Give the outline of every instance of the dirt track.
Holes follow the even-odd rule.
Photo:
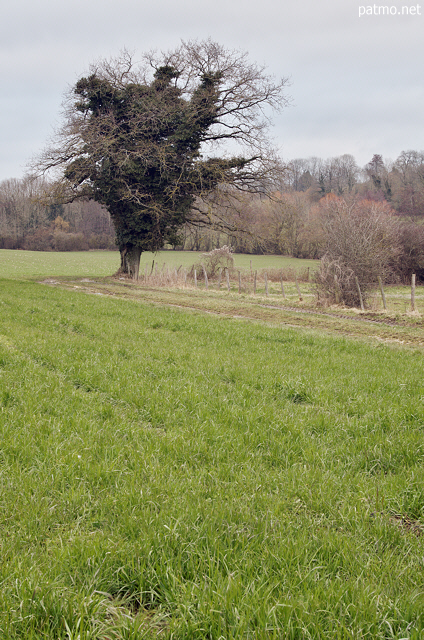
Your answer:
[[[64,280],[47,280],[42,283],[54,286],[59,286],[78,291],[83,290],[90,294],[118,297],[124,299],[184,309],[194,312],[212,313],[220,316],[264,322],[276,325],[318,330],[348,337],[369,338],[381,342],[423,348],[424,344],[424,322],[420,315],[391,316],[386,314],[367,312],[363,313],[357,312],[332,311],[308,307],[303,304],[292,306],[268,303],[264,299],[251,296],[240,296],[223,292],[188,289],[168,289],[157,287],[144,287],[129,283],[123,283],[109,280],[101,281],[83,279],[74,281]]]

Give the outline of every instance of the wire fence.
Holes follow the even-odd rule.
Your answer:
[[[154,262],[145,265],[144,273],[140,272],[139,283],[146,286],[206,290],[226,292],[269,298],[278,298],[282,301],[299,302],[307,302],[319,297],[316,286],[309,268],[297,271],[293,268],[252,270],[246,269],[240,270],[224,268],[219,270],[211,278],[204,267],[187,269],[182,266],[176,268],[170,267],[165,263],[161,266]],[[390,306],[392,311],[413,312],[418,311],[417,306],[416,281],[414,274],[411,279],[410,291],[405,287],[395,287],[396,293],[392,294],[393,286],[385,286],[382,279],[378,277],[378,282],[368,283],[362,283],[355,277],[359,303],[356,307],[364,311],[368,309],[388,311]],[[362,294],[364,289],[368,294],[366,300]],[[342,304],[342,300],[336,300],[336,304]]]

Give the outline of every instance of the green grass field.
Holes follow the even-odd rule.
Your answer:
[[[108,275],[107,253],[103,272],[94,274],[89,252],[51,273],[40,263],[33,268],[21,258],[19,274],[11,268],[0,282],[0,638],[6,640],[137,640],[143,638],[189,639],[424,638],[424,395],[422,347],[374,340],[374,325],[362,323],[363,338],[333,335],[327,324],[323,333],[317,320],[314,330],[291,327],[281,309],[261,309],[256,320],[233,317],[254,311],[249,297],[230,294],[221,298],[219,292],[187,291],[182,306],[201,307],[214,313],[169,307],[178,300],[175,292],[136,289],[122,282],[115,290],[107,280],[75,285],[69,279]],[[57,275],[65,277],[65,286],[48,286],[33,279]],[[405,330],[424,333],[419,321]]]
[[[70,276],[75,277],[102,277],[109,276],[118,270],[120,263],[119,253],[106,251],[80,252],[41,252],[0,250],[0,277],[11,278],[18,278],[25,277],[30,278]],[[251,261],[253,269],[293,267],[298,269],[315,268],[318,261],[308,260],[301,260],[279,256],[251,256],[240,254],[235,254],[235,267],[241,269],[249,269]],[[189,268],[201,259],[202,253],[196,252],[163,251],[155,253],[142,253],[140,270],[143,272],[147,263],[151,267],[153,259],[161,268],[165,262],[170,268],[177,268],[181,265],[185,268]]]

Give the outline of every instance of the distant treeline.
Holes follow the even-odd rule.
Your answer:
[[[92,249],[115,249],[114,230],[109,214],[105,208],[93,201],[80,201],[67,204],[46,204],[42,198],[47,186],[43,181],[25,178],[7,180],[0,183],[0,249],[21,249],[41,251],[80,251]]]
[[[381,155],[376,155],[363,167],[358,166],[353,156],[348,154],[326,160],[316,157],[296,159],[284,164],[273,186],[271,198],[235,192],[232,197],[220,200],[219,195],[215,198],[211,219],[217,223],[211,226],[186,226],[182,228],[172,249],[209,251],[225,244],[237,252],[256,254],[280,254],[309,258],[320,258],[325,248],[323,244],[320,221],[320,211],[329,195],[349,201],[353,199],[381,203],[385,211],[399,219],[400,235],[420,241],[424,216],[424,152],[403,151],[395,161],[384,161]],[[44,204],[42,196],[46,186],[43,182],[26,178],[22,180],[11,179],[0,183],[0,248],[42,250],[115,249],[113,224],[107,211],[97,203],[92,201],[63,204]],[[239,231],[222,231],[225,227]]]

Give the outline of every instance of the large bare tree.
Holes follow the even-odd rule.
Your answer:
[[[225,219],[214,217],[213,203],[231,193],[231,200],[237,191],[265,192],[269,186],[276,163],[268,139],[269,117],[272,109],[280,109],[288,103],[285,93],[286,79],[274,80],[262,66],[249,62],[247,54],[229,50],[210,40],[199,42],[184,42],[175,50],[167,53],[143,55],[142,64],[136,65],[132,55],[125,51],[116,59],[102,61],[92,66],[87,76],[80,79],[67,96],[63,124],[52,143],[36,161],[33,166],[37,174],[56,171],[56,182],[52,197],[65,203],[78,198],[93,198],[107,207],[113,220],[120,252],[122,272],[137,278],[141,251],[160,249],[165,242],[174,240],[182,224],[199,221],[225,225]]]

